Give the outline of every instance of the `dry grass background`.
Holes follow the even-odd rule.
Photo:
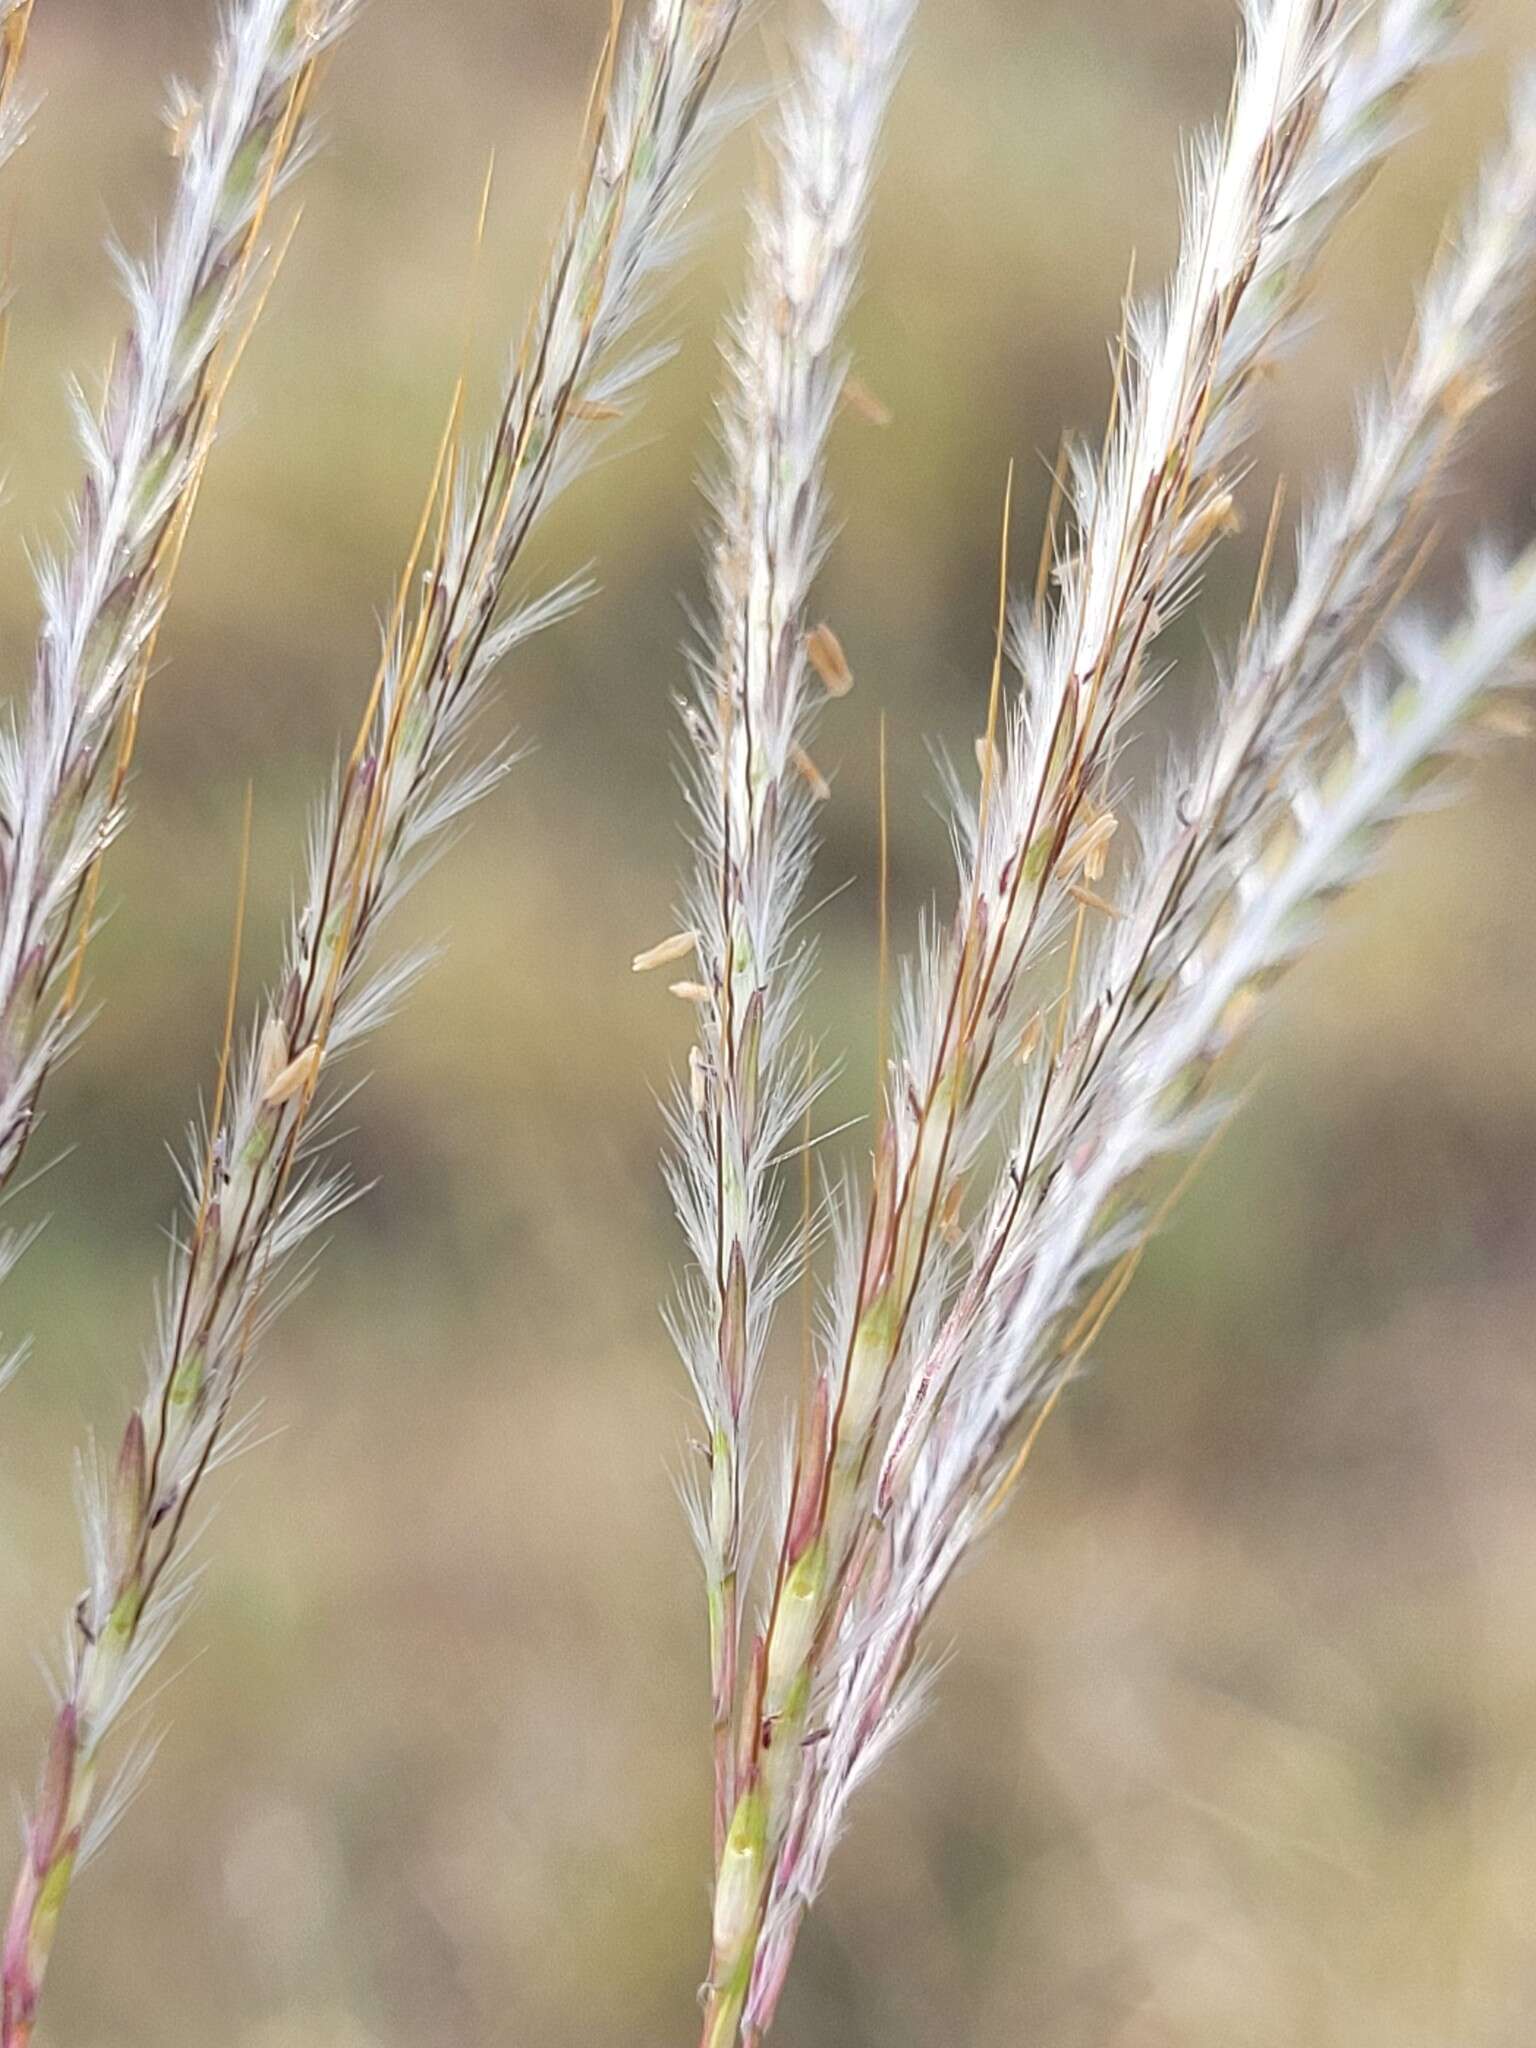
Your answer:
[[[321,1280],[282,1326],[262,1370],[270,1442],[225,1485],[152,1786],[72,1905],[49,1993],[46,2039],[75,2048],[368,2048],[685,2041],[703,1958],[709,1781],[702,1600],[668,1479],[687,1414],[655,1305],[675,1249],[657,1172],[659,1089],[689,1024],[627,961],[664,929],[679,859],[670,706],[695,549],[716,313],[736,281],[742,144],[717,181],[712,226],[675,311],[686,345],[646,408],[646,438],[576,489],[544,543],[555,566],[597,555],[603,596],[520,661],[506,701],[537,749],[406,913],[452,950],[377,1050],[349,1152],[379,1188],[337,1228]],[[1253,1059],[1254,1098],[1156,1252],[1001,1538],[961,1588],[939,1710],[873,1788],[803,1952],[782,2033],[803,2048],[1218,2048],[1523,2043],[1536,2000],[1536,916],[1532,758],[1518,749],[1480,768],[1461,807],[1418,823],[1282,998]],[[116,1425],[148,1331],[177,1137],[216,1041],[245,781],[257,799],[252,930],[276,940],[308,798],[358,705],[459,352],[470,221],[488,147],[500,166],[476,332],[483,391],[525,294],[571,159],[605,0],[375,0],[326,81],[329,144],[201,507],[145,725],[132,829],[109,869],[114,918],[93,960],[102,1016],[55,1092],[40,1157],[71,1150],[23,1205],[54,1220],[7,1289],[5,1323],[38,1339],[0,1433],[0,1758],[29,1773],[45,1712],[30,1658],[75,1590],[68,1455],[86,1424]],[[926,744],[966,744],[985,706],[993,549],[1007,457],[1021,456],[1030,547],[1060,426],[1098,422],[1128,250],[1150,277],[1172,246],[1178,129],[1220,109],[1233,41],[1228,0],[932,0],[897,108],[856,342],[895,425],[843,429],[834,478],[847,525],[825,591],[861,683],[827,728],[826,882],[855,881],[828,911],[818,1018],[855,1053],[831,1114],[866,1101],[874,1046],[874,749],[879,709],[892,721],[897,915],[906,923],[947,872]],[[16,536],[48,533],[72,473],[61,371],[97,364],[118,319],[100,232],[141,233],[164,179],[158,79],[202,60],[205,0],[43,0],[30,61],[49,99],[5,196],[17,219],[16,314],[0,414]],[[1480,0],[1481,49],[1420,101],[1424,129],[1343,238],[1310,340],[1279,384],[1252,505],[1276,469],[1303,480],[1342,452],[1350,389],[1398,345],[1415,275],[1495,118],[1524,0]],[[1536,481],[1536,351],[1529,344],[1455,505],[1525,534]],[[20,539],[0,559],[0,628],[19,676],[33,627]],[[1240,613],[1254,534],[1216,572],[1214,617]]]

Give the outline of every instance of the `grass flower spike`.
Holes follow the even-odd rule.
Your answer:
[[[247,0],[229,16],[207,91],[177,94],[170,116],[179,174],[174,204],[156,249],[144,264],[119,259],[133,316],[110,367],[99,407],[75,399],[86,469],[65,547],[39,570],[44,619],[32,685],[0,742],[0,1189],[12,1179],[25,1149],[48,1072],[66,1047],[76,1016],[81,951],[90,932],[97,864],[121,821],[121,802],[142,691],[211,441],[221,399],[270,270],[267,231],[273,199],[302,159],[314,68],[353,12],[349,0]]]
[[[1536,162],[1528,93],[1518,99],[1512,137],[1431,284],[1403,371],[1366,421],[1355,470],[1303,528],[1294,597],[1272,620],[1259,609],[1195,756],[1140,819],[1120,786],[1122,745],[1151,688],[1159,636],[1193,594],[1204,557],[1235,524],[1242,450],[1260,374],[1289,338],[1326,239],[1393,139],[1404,93],[1451,39],[1451,14],[1426,0],[1348,12],[1323,0],[1253,5],[1226,127],[1193,161],[1181,258],[1163,301],[1128,305],[1103,452],[1070,451],[1062,480],[1068,529],[1033,600],[1017,608],[1009,637],[1019,687],[1003,692],[1002,637],[974,799],[954,779],[957,909],[907,970],[867,1205],[834,1200],[836,1255],[816,1364],[792,1433],[761,1626],[738,1657],[746,1422],[774,1303],[801,1251],[776,1230],[775,1160],[806,1106],[794,1040],[807,954],[794,926],[810,853],[813,809],[797,756],[814,710],[804,632],[821,502],[816,472],[727,434],[734,459],[716,575],[723,659],[703,667],[694,794],[702,862],[690,907],[704,972],[703,1035],[673,1113],[680,1146],[672,1181],[698,1272],[678,1328],[710,1429],[709,1475],[692,1512],[708,1575],[715,1707],[717,1878],[704,2048],[759,2042],[772,2025],[802,1919],[820,1887],[850,1799],[922,1695],[922,1632],[941,1591],[1010,1493],[1027,1447],[1133,1272],[1147,1228],[1134,1196],[1147,1169],[1200,1134],[1199,1087],[1259,989],[1306,939],[1308,910],[1350,879],[1366,845],[1479,701],[1505,685],[1532,620],[1523,569],[1479,576],[1473,614],[1443,660],[1421,634],[1379,639],[1416,561],[1435,484],[1485,394],[1536,243]],[[835,345],[824,328],[810,349],[776,284],[752,302],[731,353],[738,385],[798,346],[805,365]],[[812,161],[827,160],[809,84],[784,129]],[[794,182],[787,178],[764,248],[794,247]],[[734,537],[770,532],[780,502],[807,515],[773,551]],[[870,38],[839,39],[844,63],[870,61]],[[805,389],[791,365],[766,391]]]
[[[712,93],[740,8],[717,0],[662,0],[610,42],[594,107],[582,177],[508,380],[491,442],[472,467],[461,444],[458,393],[416,540],[406,564],[356,741],[314,823],[308,876],[289,934],[285,972],[236,1052],[234,995],[211,1115],[185,1166],[187,1212],[175,1245],[148,1387],[111,1462],[84,1461],[81,1493],[89,1583],[68,1626],[63,1685],[5,1942],[3,2048],[22,2048],[30,2035],[57,1920],[74,1871],[115,1817],[142,1764],[132,1755],[115,1790],[100,1791],[100,1752],[176,1626],[191,1586],[182,1568],[192,1512],[208,1474],[242,1443],[237,1404],[252,1353],[294,1279],[293,1259],[349,1194],[345,1180],[316,1166],[312,1149],[339,1097],[323,1095],[339,1057],[385,1018],[422,963],[378,955],[388,916],[458,817],[501,777],[505,756],[470,740],[470,728],[501,662],[524,638],[563,613],[581,593],[569,585],[532,604],[507,604],[507,587],[531,528],[655,356],[619,354],[675,244],[682,210],[721,110]]]
[[[838,338],[856,276],[859,237],[887,99],[895,79],[913,0],[833,0],[777,122],[775,192],[755,206],[749,297],[731,332],[714,577],[714,642],[698,655],[698,697],[687,713],[701,857],[688,903],[702,984],[701,1035],[688,1086],[676,1100],[673,1181],[697,1266],[698,1283],[683,1299],[675,1325],[708,1428],[708,1479],[692,1509],[709,1588],[716,1743],[716,1853],[722,1852],[736,1797],[732,1726],[737,1691],[743,1558],[742,1490],[756,1381],[774,1303],[793,1269],[775,1249],[776,1159],[806,1105],[795,1030],[807,959],[793,938],[808,868],[818,782],[807,752],[820,702],[852,680],[830,627],[809,628],[807,604],[825,541],[823,459],[846,373]]]
[[[685,1020],[686,1062],[667,1105],[665,1174],[686,1257],[666,1313],[697,1411],[683,1501],[704,1577],[711,1815],[700,2048],[766,2048],[857,1795],[931,1696],[940,1602],[1018,1494],[1032,1454],[1228,1110],[1221,1064],[1404,815],[1445,795],[1472,750],[1519,723],[1511,696],[1536,681],[1536,534],[1471,550],[1453,618],[1422,606],[1443,489],[1504,376],[1507,343],[1536,282],[1536,70],[1515,87],[1507,129],[1431,267],[1400,362],[1367,393],[1325,479],[1286,532],[1287,492],[1275,492],[1245,628],[1216,650],[1168,740],[1150,719],[1209,562],[1252,516],[1248,460],[1264,397],[1348,210],[1402,138],[1414,89],[1460,35],[1456,0],[1244,0],[1226,115],[1185,152],[1179,244],[1164,289],[1126,288],[1100,435],[1061,446],[1035,579],[1015,592],[1013,469],[974,753],[943,776],[954,876],[892,960],[886,729],[880,722],[879,1068],[857,1166],[833,1167],[814,1127],[828,1064],[807,1023],[817,951],[811,889],[831,786],[821,727],[858,711],[866,658],[817,599],[836,524],[828,478],[834,426],[893,418],[854,373],[848,335],[885,127],[921,17],[917,0],[798,0],[786,80],[766,105],[764,171],[747,213],[745,286],[726,327],[703,607],[680,711],[689,844],[680,908],[634,957]],[[604,38],[574,176],[481,431],[461,376],[334,768],[317,797],[267,986],[243,979],[253,820],[248,799],[219,1057],[189,1133],[148,1356],[109,1438],[75,1460],[85,1584],[67,1611],[0,1948],[0,2048],[41,2048],[44,1993],[74,1881],[137,1792],[157,1745],[141,1724],[154,1670],[188,1610],[212,1474],[252,1442],[251,1378],[269,1329],[320,1259],[320,1235],[357,1192],[335,1143],[362,1047],[411,988],[430,955],[397,949],[394,912],[513,761],[495,701],[510,656],[586,600],[586,582],[532,580],[552,506],[627,421],[665,350],[651,331],[705,165],[737,109],[725,76],[753,0],[597,0]],[[0,729],[0,1200],[17,1192],[50,1077],[82,1028],[86,963],[161,630],[228,390],[285,250],[278,202],[312,150],[315,83],[357,0],[225,0],[209,79],[172,99],[170,204],[146,257],[120,260],[129,317],[97,396],[74,398],[85,469],[59,544],[37,569],[42,629]],[[261,1816],[223,1860],[231,1891],[319,1889],[334,1859]],[[0,0],[0,168],[28,132],[24,55],[35,0]],[[439,1825],[421,1836],[434,1938],[459,1940],[437,1881],[480,1887],[483,1842]],[[597,1410],[567,1407],[556,1438],[603,1492],[579,1539],[599,1545],[615,1524]],[[618,1834],[587,1798],[561,1811],[563,1865],[581,1883]],[[592,1277],[590,1175],[614,1132],[576,1128],[568,1150],[584,1192],[570,1277]],[[372,1500],[442,1505],[440,1476],[384,1481],[387,1433],[360,1454]],[[300,2031],[355,2034],[328,1952]],[[549,1032],[587,1021],[564,930]],[[786,1417],[765,1412],[787,1334],[801,1358]],[[414,1526],[389,1553],[391,1597],[425,1565]],[[556,883],[594,924],[604,908],[567,860]],[[498,1441],[474,1471],[497,1487],[515,1467]],[[572,1994],[591,2032],[594,1976],[577,1973]],[[1277,1831],[1288,1869],[1309,1830]],[[573,1125],[600,1090],[559,1098]],[[484,1388],[454,1393],[479,1428]],[[23,1242],[0,1234],[0,1280]]]

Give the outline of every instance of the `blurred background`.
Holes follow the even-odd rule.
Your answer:
[[[656,384],[641,435],[565,501],[538,548],[550,575],[596,559],[602,594],[507,675],[506,716],[536,748],[406,913],[447,956],[376,1050],[345,1152],[372,1192],[349,1213],[262,1365],[265,1443],[220,1482],[203,1596],[148,1716],[168,1732],[150,1786],[69,1906],[43,2036],[71,2048],[459,2048],[691,2042],[704,1949],[708,1766],[701,1588],[672,1489],[689,1415],[657,1311],[678,1251],[659,1183],[656,1095],[685,1051],[688,1019],[628,958],[666,931],[680,856],[671,708],[695,563],[719,315],[738,281],[747,138],[720,164],[696,261],[666,309],[682,350]],[[1276,1003],[1240,1075],[1252,1094],[1038,1453],[1009,1523],[951,1600],[939,1705],[866,1793],[781,2020],[794,2048],[1416,2048],[1527,2043],[1536,2000],[1536,788],[1528,749],[1481,762],[1456,808],[1415,822]],[[4,1292],[6,1335],[35,1334],[35,1356],[0,1411],[0,1769],[29,1787],[47,1721],[34,1653],[54,1650],[78,1585],[70,1458],[88,1430],[115,1434],[138,1373],[175,1190],[168,1156],[213,1068],[247,780],[257,815],[247,988],[270,966],[311,796],[356,717],[460,352],[471,223],[489,149],[499,164],[474,347],[484,409],[568,178],[608,0],[373,0],[325,79],[327,148],[304,182],[305,223],[243,374],[185,560],[92,976],[101,1015],[64,1075],[34,1158],[58,1162],[20,1206],[49,1225]],[[1019,570],[1030,571],[1061,427],[1099,427],[1127,258],[1160,276],[1174,241],[1180,130],[1222,111],[1235,33],[1230,0],[931,0],[895,110],[855,349],[893,424],[843,423],[833,466],[842,533],[823,590],[860,682],[825,728],[827,907],[816,1023],[848,1062],[828,1122],[868,1103],[875,1044],[875,734],[890,720],[897,929],[949,881],[930,747],[967,749],[984,716],[996,540],[1007,461],[1020,460]],[[204,67],[209,0],[40,0],[29,64],[47,102],[0,199],[15,236],[13,331],[0,422],[9,487],[0,612],[9,676],[25,676],[35,621],[27,546],[53,537],[73,476],[65,374],[94,377],[121,319],[103,232],[141,247],[167,184],[160,80]],[[1249,533],[1218,559],[1164,715],[1187,718],[1216,642],[1242,617],[1273,476],[1300,487],[1346,455],[1353,390],[1400,348],[1418,274],[1496,121],[1511,62],[1533,40],[1527,0],[1479,0],[1476,47],[1416,103],[1420,126],[1329,261],[1315,332],[1277,380],[1248,495]],[[1536,485],[1536,351],[1529,346],[1452,499],[1438,597],[1453,600],[1456,545],[1484,524],[1524,538]],[[742,54],[757,73],[783,53],[777,5]]]

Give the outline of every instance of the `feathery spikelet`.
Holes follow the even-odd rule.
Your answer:
[[[1196,1143],[1211,1119],[1198,1105],[1203,1079],[1248,1018],[1249,1002],[1312,939],[1318,910],[1363,872],[1375,843],[1486,703],[1522,680],[1517,658],[1536,635],[1536,557],[1476,571],[1467,618],[1446,636],[1401,623],[1379,638],[1427,517],[1429,495],[1470,413],[1455,397],[1470,376],[1492,379],[1497,349],[1536,258],[1536,139],[1528,84],[1517,93],[1512,137],[1428,290],[1405,372],[1365,424],[1354,474],[1305,529],[1294,597],[1275,622],[1250,637],[1191,772],[1172,775],[1116,891],[1117,921],[1085,945],[1093,960],[1074,986],[1077,943],[1068,950],[1068,985],[1051,1058],[1029,1077],[1007,1166],[895,1374],[903,1397],[876,1461],[870,1513],[817,1675],[817,1723],[828,1731],[805,1770],[770,1892],[760,1970],[749,2011],[770,2020],[800,1921],[821,1884],[851,1796],[911,1710],[923,1628],[942,1589],[1009,1495],[1033,1438],[1019,1427],[1050,1412],[1134,1272],[1148,1225],[1127,1202],[1149,1166]]]
[[[1101,457],[1073,456],[1068,504],[1077,534],[1062,556],[1057,602],[1039,618],[1020,608],[1013,622],[1020,691],[996,717],[996,742],[974,801],[956,792],[955,835],[962,862],[957,914],[947,935],[929,935],[904,985],[887,1107],[899,1235],[925,1235],[996,1118],[996,1051],[1018,987],[1091,912],[1067,853],[1112,799],[1122,736],[1153,682],[1147,665],[1155,640],[1191,594],[1204,555],[1234,525],[1233,483],[1257,378],[1289,335],[1325,240],[1393,133],[1392,115],[1410,79],[1445,47],[1445,11],[1425,0],[1376,11],[1368,36],[1351,45],[1341,9],[1288,0],[1248,10],[1248,39],[1222,141],[1197,153],[1181,255],[1167,299],[1151,309],[1128,307],[1109,431]]]
[[[1309,937],[1308,915],[1348,882],[1423,770],[1500,686],[1536,624],[1530,562],[1479,575],[1467,623],[1444,641],[1405,626],[1380,639],[1416,557],[1433,488],[1483,397],[1536,247],[1536,138],[1529,87],[1517,97],[1512,137],[1429,288],[1404,370],[1366,424],[1354,473],[1304,529],[1293,599],[1246,638],[1193,765],[1140,822],[1115,784],[1124,735],[1155,680],[1150,650],[1193,591],[1205,554],[1237,526],[1238,460],[1260,374],[1288,339],[1327,238],[1394,137],[1403,93],[1448,44],[1454,19],[1437,0],[1394,0],[1358,15],[1328,0],[1255,0],[1226,129],[1194,159],[1180,264],[1161,304],[1128,307],[1103,453],[1073,453],[1065,482],[1072,533],[1035,605],[1012,620],[1018,691],[1003,695],[1001,646],[976,798],[954,786],[959,901],[947,932],[925,932],[906,981],[867,1209],[834,1200],[835,1261],[819,1351],[788,1456],[766,1616],[749,1657],[739,1646],[744,1425],[777,1291],[793,1266],[778,1242],[773,1171],[752,1161],[757,1129],[786,1135],[806,1106],[793,1043],[805,952],[783,950],[810,853],[806,672],[835,696],[849,671],[836,637],[803,625],[819,525],[754,555],[752,527],[776,501],[820,515],[817,472],[784,464],[784,445],[738,436],[715,579],[728,660],[702,669],[694,792],[702,861],[689,908],[712,990],[687,1094],[677,1097],[673,1183],[699,1276],[675,1321],[712,1436],[709,1485],[692,1512],[709,1579],[715,1702],[717,1890],[704,2048],[762,2042],[851,1797],[923,1695],[922,1631],[943,1586],[1009,1494],[1029,1444],[1133,1272],[1148,1225],[1128,1204],[1147,1167],[1199,1139],[1201,1084],[1261,989]],[[734,341],[739,382],[780,355],[794,297],[769,285],[750,303]],[[967,1192],[985,1149],[1004,1141],[1007,1164],[978,1199]],[[1060,972],[1062,993],[1042,1009],[1038,977]],[[764,389],[802,391],[792,364]]]
[[[308,134],[307,111],[316,65],[352,16],[352,0],[299,8],[293,0],[244,0],[226,24],[208,88],[184,119],[176,196],[165,231],[145,263],[118,256],[131,314],[96,407],[77,393],[76,414],[87,467],[66,547],[39,569],[43,622],[31,692],[0,734],[0,1189],[13,1178],[26,1146],[47,1074],[71,1040],[82,948],[90,935],[96,867],[121,822],[121,797],[145,681],[224,394],[273,267],[269,231],[272,201],[303,160]],[[28,10],[17,9],[0,28],[0,82],[8,82]]]
[[[690,1509],[707,1581],[715,1755],[716,1906],[705,2041],[733,2039],[744,2003],[775,1826],[752,1760],[738,1772],[742,1585],[746,1565],[742,1503],[757,1383],[772,1312],[796,1267],[774,1244],[780,1188],[774,1164],[817,1088],[794,1038],[810,958],[793,936],[810,862],[812,809],[830,793],[807,748],[820,702],[851,687],[848,659],[829,626],[807,630],[807,605],[825,544],[823,457],[846,379],[838,335],[855,285],[862,224],[886,107],[897,73],[914,0],[826,0],[775,125],[773,183],[755,205],[747,299],[730,332],[714,576],[714,639],[697,657],[697,698],[689,713],[691,795],[699,830],[685,921],[697,935],[699,1040],[686,1084],[674,1095],[669,1176],[695,1269],[671,1320],[702,1409],[708,1470]]]
[[[742,8],[735,0],[658,0],[611,42],[605,56],[582,176],[504,392],[497,427],[466,487],[456,399],[356,741],[312,827],[307,880],[289,934],[284,972],[237,1051],[234,1035],[237,974],[232,971],[226,1041],[210,1117],[183,1170],[188,1209],[173,1250],[148,1388],[110,1475],[88,1466],[81,1499],[89,1580],[71,1627],[53,1744],[5,1939],[3,2048],[23,2048],[32,2027],[56,1924],[80,1850],[101,1820],[99,1759],[105,1742],[171,1634],[188,1595],[185,1538],[205,1478],[240,1442],[238,1403],[253,1354],[291,1286],[294,1260],[351,1195],[347,1180],[316,1162],[326,1123],[344,1098],[324,1093],[340,1057],[387,1018],[424,963],[379,956],[389,914],[442,845],[449,826],[502,776],[507,757],[473,743],[470,730],[504,658],[581,601],[585,586],[566,585],[529,604],[508,604],[507,590],[532,527],[593,446],[593,424],[636,385],[654,356],[619,353],[670,256],[702,156],[723,119],[715,82]],[[90,661],[63,632],[78,616],[73,582],[63,583],[45,651],[45,707],[74,675],[93,703],[144,641],[137,625]],[[266,0],[256,12],[286,51],[300,47],[292,9]],[[245,105],[256,91],[243,30],[236,24],[231,71]],[[81,521],[91,563],[100,555],[94,494]],[[309,6],[306,51],[333,16]],[[189,157],[202,181],[211,146],[194,138]],[[177,488],[160,479],[152,496],[169,517]],[[210,281],[221,306],[228,288],[222,268]],[[145,603],[135,585],[129,616]]]
[[[1303,808],[1308,820],[1278,865],[1255,877],[1221,940],[1160,1005],[1150,1026],[1101,1060],[1095,1120],[1071,1123],[1069,1156],[1040,1186],[1040,1206],[1026,1231],[999,1201],[977,1236],[976,1270],[985,1280],[961,1292],[951,1325],[923,1348],[953,1347],[957,1383],[920,1450],[890,1492],[869,1574],[844,1616],[837,1655],[828,1660],[817,1720],[827,1733],[803,1782],[791,1843],[775,1874],[764,1941],[764,2011],[770,2014],[802,1919],[821,1887],[851,1799],[920,1703],[921,1669],[914,1662],[937,1597],[1009,1497],[1038,1432],[1134,1270],[1148,1226],[1116,1205],[1148,1163],[1191,1144],[1202,1124],[1188,1113],[1191,1087],[1233,1039],[1237,1000],[1270,982],[1314,936],[1316,912],[1363,873],[1381,833],[1408,807],[1425,764],[1446,761],[1468,742],[1478,710],[1532,679],[1528,652],[1536,643],[1536,547],[1511,564],[1475,564],[1467,610],[1455,627],[1439,632],[1421,622],[1397,624],[1364,680],[1357,681],[1356,747]],[[1188,843],[1173,796],[1143,858],[1143,873],[1162,879]],[[1015,1449],[1012,1431],[1032,1411],[1036,1422]]]

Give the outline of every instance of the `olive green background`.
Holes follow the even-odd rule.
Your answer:
[[[683,343],[625,448],[573,492],[538,543],[541,574],[598,562],[602,594],[508,673],[505,714],[535,749],[409,907],[410,932],[447,940],[446,958],[373,1052],[344,1151],[373,1191],[336,1226],[319,1277],[267,1347],[262,1445],[219,1482],[199,1604],[142,1724],[166,1732],[152,1782],[68,1908],[42,2030],[51,2048],[581,2048],[691,2042],[706,1923],[707,1701],[697,1574],[671,1488],[690,1423],[657,1310],[678,1248],[659,1188],[656,1095],[685,1048],[688,1017],[628,957],[665,932],[681,854],[672,721],[711,434],[714,328],[741,271],[740,197],[759,153],[742,137],[712,179],[706,231],[661,323]],[[1146,1267],[1088,1382],[1049,1431],[1013,1517],[949,1602],[938,1705],[865,1795],[783,2013],[785,2048],[1516,2048],[1536,2007],[1536,953],[1532,755],[1506,745],[1472,767],[1459,807],[1417,820],[1276,1003],[1240,1073],[1248,1104]],[[115,1432],[140,1370],[174,1191],[167,1155],[212,1073],[247,781],[256,816],[248,991],[273,959],[310,799],[358,709],[461,349],[472,213],[491,146],[499,166],[471,345],[482,417],[558,208],[608,0],[371,0],[324,83],[326,151],[304,180],[305,222],[240,382],[187,554],[91,976],[101,1015],[58,1085],[16,1220],[52,1219],[3,1296],[7,1334],[35,1333],[34,1359],[0,1404],[0,1771],[29,1785],[48,1712],[33,1653],[56,1647],[77,1585],[69,1460],[87,1430]],[[860,682],[824,727],[826,908],[815,1023],[846,1063],[827,1122],[867,1104],[875,1048],[875,763],[880,712],[890,725],[897,931],[949,880],[930,745],[965,749],[984,714],[997,528],[1008,459],[1020,461],[1018,569],[1029,573],[1060,429],[1102,423],[1123,277],[1159,277],[1173,246],[1180,131],[1223,108],[1235,25],[1225,0],[927,0],[893,123],[854,344],[893,425],[842,424],[832,469],[842,533],[823,590]],[[4,665],[20,686],[36,621],[25,550],[54,536],[73,474],[65,373],[95,376],[120,318],[102,231],[140,247],[166,183],[158,81],[203,65],[205,0],[39,0],[29,70],[48,98],[0,200],[15,237],[13,330],[0,410],[9,493],[0,575]],[[1513,53],[1536,40],[1523,0],[1482,0],[1475,52],[1416,101],[1418,131],[1330,258],[1313,332],[1276,381],[1246,496],[1250,531],[1217,562],[1160,715],[1186,729],[1218,645],[1241,616],[1274,474],[1293,492],[1347,457],[1353,391],[1401,347],[1417,274],[1496,117]],[[1445,597],[1458,543],[1486,523],[1523,539],[1536,517],[1536,353],[1527,342],[1448,504]],[[742,53],[752,75],[783,50],[777,5]]]

